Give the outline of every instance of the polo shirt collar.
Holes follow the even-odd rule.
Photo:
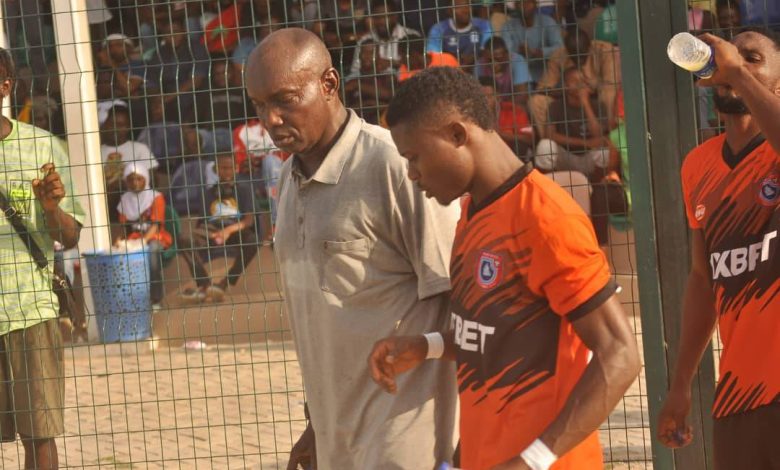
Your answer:
[[[341,135],[336,142],[331,148],[318,169],[310,179],[325,184],[337,184],[345,166],[355,152],[355,145],[362,126],[361,120],[352,109],[347,109],[348,115],[348,121]],[[299,168],[298,156],[296,154],[295,159],[295,165]]]

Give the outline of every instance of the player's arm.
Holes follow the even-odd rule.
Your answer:
[[[780,97],[758,80],[746,67],[746,62],[760,63],[771,59],[764,57],[757,51],[744,50],[741,54],[736,46],[725,40],[710,34],[705,34],[699,37],[709,44],[714,51],[717,68],[712,78],[700,80],[699,85],[704,86],[714,86],[726,84],[732,87],[743,100],[762,132],[776,152],[780,152],[780,122],[777,118],[780,114]]]
[[[692,380],[696,373],[702,356],[712,337],[717,321],[717,316],[702,231],[692,230],[692,267],[690,271],[684,296],[680,348],[669,393],[659,416],[658,433],[662,443],[670,447],[680,447],[689,444],[692,438],[690,427],[685,422],[690,409],[690,393]]]
[[[531,447],[535,449],[542,445],[552,452],[551,459],[565,454],[595,431],[604,422],[638,374],[641,366],[637,345],[626,315],[617,297],[613,295],[601,305],[572,323],[575,330],[584,343],[593,353],[592,359],[569,396],[562,410],[538,439],[541,443],[534,442]],[[527,460],[529,449],[519,456],[493,469],[517,469],[532,468]]]

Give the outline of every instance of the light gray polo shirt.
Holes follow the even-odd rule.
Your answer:
[[[454,363],[443,361],[429,361],[400,379],[397,395],[386,394],[371,379],[366,359],[376,341],[391,334],[405,335],[444,330],[447,323],[450,255],[459,209],[456,203],[447,208],[423,196],[406,176],[407,162],[399,155],[388,130],[365,123],[350,109],[349,120],[343,132],[314,175],[306,179],[299,170],[297,157],[289,158],[281,171],[279,208],[274,247],[280,264],[286,309],[290,319],[316,437],[319,468],[324,470],[375,469],[432,469],[437,462],[451,457],[457,400]]]

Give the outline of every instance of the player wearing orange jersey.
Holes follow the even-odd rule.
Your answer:
[[[615,294],[616,288],[587,216],[562,188],[518,159],[495,130],[495,115],[475,78],[453,68],[428,69],[403,83],[389,108],[387,120],[399,152],[409,161],[408,175],[426,195],[446,204],[466,194],[451,259],[451,330],[445,333],[385,338],[377,343],[369,359],[373,379],[389,392],[396,391],[398,375],[421,364],[427,357],[457,360],[461,413],[461,467],[468,469],[524,469],[587,470],[603,468],[602,455],[596,431],[637,375],[640,365],[636,343],[626,316]]]
[[[725,123],[725,133],[706,141],[688,154],[682,167],[682,184],[687,215],[692,232],[692,265],[685,293],[679,355],[669,393],[659,418],[658,434],[663,443],[671,447],[685,446],[692,440],[691,429],[685,421],[691,406],[691,383],[702,355],[718,323],[723,346],[720,363],[720,380],[716,390],[714,406],[713,446],[716,469],[780,469],[780,448],[777,444],[780,424],[780,261],[778,254],[780,219],[780,38],[774,32],[753,30],[738,34],[731,42],[709,35],[701,37],[714,48],[717,73],[701,84],[716,87],[715,104]]]

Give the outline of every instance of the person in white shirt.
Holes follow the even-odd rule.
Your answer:
[[[360,75],[360,51],[363,43],[370,40],[376,42],[379,58],[390,60],[394,66],[400,65],[402,58],[399,52],[399,41],[409,37],[421,37],[420,33],[413,29],[407,28],[400,24],[397,8],[393,3],[385,0],[375,0],[371,2],[369,10],[370,14],[367,18],[369,30],[365,35],[358,40],[350,70],[345,82]]]

